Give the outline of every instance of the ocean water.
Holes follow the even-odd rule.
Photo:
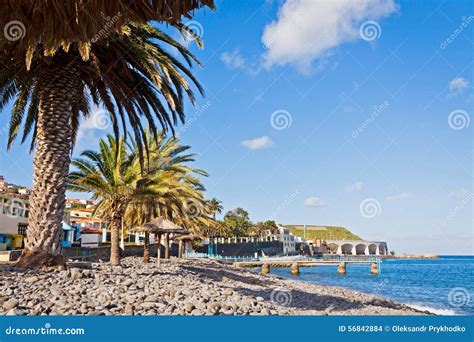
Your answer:
[[[293,279],[298,279],[321,284],[339,286],[377,295],[384,297],[422,309],[426,309],[435,313],[447,315],[452,314],[474,315],[474,256],[443,256],[436,260],[410,260],[406,259],[392,260],[383,260],[381,267],[381,273],[374,276],[370,274],[370,265],[347,265],[347,275],[338,275],[335,266],[324,266],[304,268],[300,268],[300,274],[297,278],[291,276],[288,268],[272,268],[271,273]]]

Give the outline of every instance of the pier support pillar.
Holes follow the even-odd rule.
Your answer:
[[[371,266],[371,273],[372,275],[376,275],[379,274],[379,270],[378,263],[372,263]]]
[[[270,273],[270,265],[265,263],[265,264],[262,265],[261,273],[263,274],[267,274]]]
[[[346,274],[346,263],[344,262],[340,262],[338,266],[337,271],[339,274]]]
[[[291,266],[290,271],[292,276],[298,276],[299,274],[299,267],[298,263],[293,263]]]

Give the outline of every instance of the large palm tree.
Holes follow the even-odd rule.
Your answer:
[[[62,261],[59,255],[61,224],[64,212],[66,183],[72,150],[81,118],[90,116],[90,104],[101,105],[107,109],[116,139],[130,124],[138,150],[138,157],[143,162],[143,150],[147,150],[142,123],[146,121],[152,131],[156,131],[158,122],[164,129],[170,129],[184,118],[184,94],[194,103],[194,96],[188,78],[202,94],[201,87],[188,68],[196,59],[187,49],[153,26],[129,21],[140,13],[124,12],[117,22],[123,23],[118,28],[116,22],[101,34],[92,29],[97,23],[88,22],[79,12],[83,14],[83,3],[99,3],[106,7],[115,1],[71,1],[31,2],[3,0],[7,3],[0,10],[0,18],[8,17],[5,11],[14,4],[18,4],[15,14],[32,15],[36,10],[46,26],[38,29],[42,36],[27,27],[27,34],[21,40],[7,40],[3,35],[0,44],[0,111],[15,98],[10,122],[9,147],[13,143],[23,125],[22,143],[32,134],[31,147],[36,149],[34,161],[33,189],[30,199],[30,209],[26,247],[19,262],[23,267],[41,266]],[[41,9],[66,6],[65,13],[76,8],[71,21],[84,20],[84,26],[77,30],[70,28],[71,37],[82,33],[82,39],[68,38],[67,26],[61,34],[62,23],[47,21],[47,16],[58,15],[59,11],[44,14]],[[187,67],[165,49],[173,46],[186,61]],[[181,0],[174,3],[178,7],[184,3],[197,5],[200,1]],[[147,1],[154,9],[161,1]],[[102,16],[101,12],[95,12],[96,19]],[[148,13],[149,8],[145,6],[143,11]],[[36,23],[33,17],[28,23]],[[201,1],[206,4],[212,1]]]
[[[189,212],[188,203],[199,204],[204,203],[204,189],[199,177],[208,175],[205,171],[190,167],[189,164],[194,161],[195,154],[188,153],[189,146],[181,145],[177,137],[167,138],[162,131],[155,140],[147,131],[145,135],[148,142],[149,149],[145,159],[146,170],[144,174],[147,181],[148,194],[135,197],[127,208],[125,220],[127,226],[141,225],[157,217],[167,218],[178,224],[189,228],[191,220],[197,220],[202,216],[203,212]],[[145,236],[144,262],[149,261],[148,241],[149,236]],[[132,154],[136,154],[137,145],[130,148]]]

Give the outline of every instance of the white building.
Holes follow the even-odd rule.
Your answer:
[[[287,228],[280,226],[278,226],[279,230],[279,234],[278,239],[279,241],[283,242],[283,253],[288,254],[286,253],[291,253],[296,251],[296,242],[295,237]]]
[[[28,201],[22,199],[7,195],[2,194],[0,197],[0,234],[18,234],[18,223],[27,224],[29,211],[28,208]]]

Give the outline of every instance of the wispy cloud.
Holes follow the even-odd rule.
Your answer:
[[[232,69],[242,69],[246,66],[246,62],[245,59],[241,56],[240,51],[237,49],[233,51],[232,52],[228,51],[223,52],[220,57],[221,61],[225,64],[227,68]]]
[[[266,26],[261,40],[266,48],[263,56],[265,68],[269,68],[275,65],[283,65],[292,64],[301,72],[306,73],[311,70],[312,62],[326,55],[334,48],[343,43],[354,41],[361,38],[359,34],[360,25],[367,20],[373,21],[388,16],[397,11],[397,6],[394,0],[348,0],[326,1],[304,0],[285,0],[278,12],[278,18]]]
[[[470,192],[466,189],[465,188],[461,188],[459,189],[458,189],[449,193],[448,195],[449,197],[459,199],[463,199],[468,196]]]
[[[357,181],[347,186],[346,189],[347,192],[358,192],[362,191],[363,187],[364,187],[364,183],[360,181]]]
[[[245,140],[241,142],[241,145],[247,148],[252,150],[267,149],[273,146],[273,142],[270,137],[266,136],[261,137],[249,140]]]
[[[462,77],[456,77],[449,82],[449,89],[451,93],[451,94],[456,95],[461,94],[467,89],[471,86],[470,85],[468,81]]]
[[[388,196],[386,198],[387,201],[396,201],[405,200],[412,197],[412,194],[407,192],[403,192],[401,193],[396,195]]]
[[[325,202],[321,199],[318,197],[313,196],[306,198],[304,201],[304,205],[308,207],[322,207],[327,206],[327,203]]]

